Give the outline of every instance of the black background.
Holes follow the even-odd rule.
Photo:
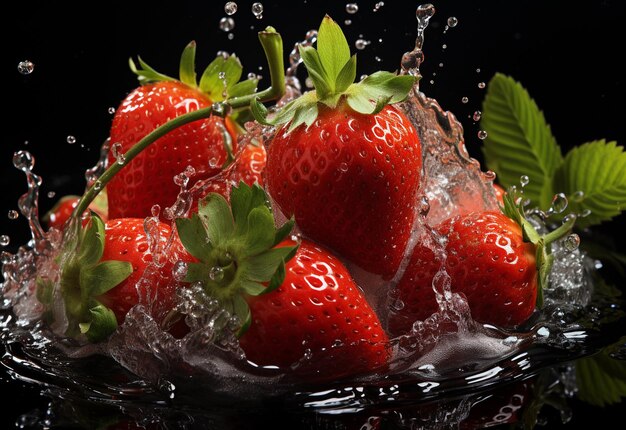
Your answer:
[[[307,30],[317,28],[325,12],[341,24],[354,51],[358,53],[358,74],[397,69],[402,53],[413,48],[416,25],[414,13],[417,3],[388,0],[376,13],[372,10],[376,1],[358,1],[360,9],[356,15],[346,14],[345,2],[285,1],[264,1],[263,19],[256,20],[250,10],[251,1],[238,1],[233,41],[217,27],[226,1],[128,2],[85,2],[70,6],[62,2],[47,2],[41,6],[27,1],[13,4],[13,13],[2,12],[3,53],[0,59],[2,65],[4,110],[0,148],[0,182],[2,193],[0,209],[0,233],[11,236],[10,250],[26,241],[28,231],[24,219],[8,220],[6,211],[17,208],[17,199],[25,190],[24,175],[12,167],[11,156],[16,149],[29,149],[37,159],[35,171],[44,178],[40,207],[45,212],[60,195],[83,192],[83,171],[95,163],[99,145],[106,139],[111,120],[108,108],[116,106],[137,83],[127,66],[128,57],[139,55],[158,70],[176,77],[180,51],[192,38],[198,42],[197,64],[200,71],[220,49],[236,53],[242,60],[245,71],[266,75],[260,86],[268,85],[265,62],[255,33],[270,24],[283,35],[286,55]],[[487,82],[496,71],[507,73],[524,84],[544,112],[560,145],[566,149],[590,140],[604,138],[625,144],[624,71],[618,64],[623,54],[624,3],[618,0],[597,1],[575,4],[568,1],[517,1],[437,1],[437,12],[426,35],[422,90],[456,114],[465,126],[469,153],[480,159],[480,140],[475,136],[479,128],[467,117],[480,108],[485,90],[478,89],[478,82]],[[618,406],[600,412],[577,403],[573,421],[580,424],[604,422],[620,412]],[[3,408],[2,420],[12,425],[16,416],[29,411],[36,397],[33,391],[6,384],[8,388],[26,396],[24,401],[16,399],[17,408]],[[36,65],[33,74],[24,77],[15,70],[20,60],[30,60]],[[353,42],[361,36],[372,43],[362,51],[355,51]],[[458,26],[442,33],[449,16],[458,17]],[[601,228],[610,232],[619,224],[614,222]],[[65,142],[68,135],[77,137],[74,146]],[[53,199],[46,196],[51,190],[57,194]],[[467,104],[460,102],[463,96],[470,98]],[[346,19],[353,20],[351,25],[343,25]]]

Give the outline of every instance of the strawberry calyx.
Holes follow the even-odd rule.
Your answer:
[[[230,205],[224,197],[216,193],[211,193],[198,203],[198,211],[190,218],[180,218],[175,221],[180,239],[187,251],[200,261],[188,263],[185,281],[193,283],[199,282],[208,295],[218,300],[225,309],[240,319],[242,325],[239,334],[242,335],[251,323],[251,313],[245,297],[269,293],[281,285],[285,277],[285,262],[295,255],[298,245],[275,247],[290,234],[294,224],[293,220],[286,221],[281,227],[276,228],[273,214],[268,203],[268,197],[263,189],[256,184],[249,186],[243,182],[231,190]]]
[[[515,191],[511,189],[503,195],[504,206],[501,208],[504,214],[519,224],[522,230],[524,242],[529,242],[535,245],[536,253],[535,255],[538,278],[537,297],[536,306],[541,308],[544,302],[543,293],[544,288],[548,288],[549,276],[554,260],[551,248],[552,243],[570,234],[574,226],[576,220],[575,216],[567,217],[562,224],[557,228],[544,235],[540,234],[526,217],[523,205],[523,198],[519,197]]]
[[[115,287],[127,278],[133,271],[131,263],[123,261],[100,261],[104,252],[105,238],[105,228],[104,223],[96,213],[92,212],[89,223],[78,232],[76,252],[72,253],[61,269],[60,286],[60,294],[63,300],[68,324],[66,332],[67,336],[76,338],[83,334],[90,342],[98,342],[104,340],[117,328],[118,322],[113,311],[98,301],[98,297]],[[51,293],[42,288],[46,284],[42,284],[38,293],[44,300],[51,297]]]
[[[190,41],[184,49],[181,56],[179,68],[179,78],[177,79],[158,72],[139,57],[137,59],[138,65],[129,57],[129,66],[132,72],[136,74],[141,84],[166,81],[179,81],[204,93],[213,102],[220,102],[226,99],[252,94],[256,91],[259,79],[255,78],[245,80],[240,82],[243,68],[239,59],[235,54],[225,55],[218,54],[214,60],[206,67],[198,83],[195,69],[196,41]]]
[[[344,34],[338,24],[326,14],[319,28],[317,40],[317,49],[300,45],[298,49],[304,64],[313,83],[315,90],[306,93],[283,107],[276,115],[268,119],[268,111],[256,98],[251,101],[251,111],[257,121],[266,125],[276,125],[290,123],[288,132],[303,124],[310,126],[317,119],[320,105],[333,109],[344,102],[353,110],[362,114],[377,114],[387,105],[404,101],[418,78],[411,75],[399,75],[384,71],[375,72],[356,84],[356,54],[350,57],[350,49]]]

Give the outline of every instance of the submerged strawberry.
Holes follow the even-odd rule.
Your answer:
[[[293,216],[301,231],[310,238],[331,248],[369,272],[391,278],[400,264],[415,218],[415,202],[421,174],[421,144],[414,128],[402,111],[388,104],[404,100],[415,82],[414,76],[399,76],[386,72],[375,72],[357,84],[353,83],[356,75],[356,56],[351,57],[348,44],[338,25],[327,16],[320,26],[316,50],[310,47],[300,47],[300,53],[316,91],[309,92],[287,105],[272,118],[265,118],[267,112],[262,105],[253,103],[252,109],[258,121],[280,126],[271,141],[268,151],[266,182],[269,193],[286,216]]]
[[[176,200],[179,189],[172,178],[190,166],[195,170],[194,179],[201,180],[215,175],[231,160],[236,127],[230,118],[224,119],[214,115],[206,119],[190,123],[174,130],[159,139],[148,149],[131,161],[107,186],[109,197],[109,218],[150,216],[152,205],[158,204],[162,207],[171,206]],[[108,162],[114,163],[139,140],[170,120],[186,113],[211,106],[213,102],[220,102],[227,96],[235,96],[255,92],[257,79],[237,83],[242,73],[242,66],[234,55],[227,57],[219,56],[206,68],[198,84],[194,68],[195,42],[191,42],[182,53],[180,68],[180,81],[158,73],[140,59],[141,69],[137,69],[131,60],[131,67],[143,85],[131,92],[117,109],[111,129],[111,149]]]
[[[452,292],[465,294],[473,317],[477,321],[510,328],[522,324],[531,316],[537,305],[541,306],[543,301],[542,289],[546,284],[553,257],[550,252],[550,244],[568,233],[572,228],[573,220],[544,236],[539,235],[529,221],[523,217],[523,208],[514,205],[512,197],[507,194],[504,198],[506,215],[500,212],[473,212],[456,216],[446,220],[436,227],[437,232],[446,238],[444,267],[450,278]],[[397,286],[397,297],[403,305],[399,310],[392,310],[389,325],[391,332],[398,334],[408,331],[416,320],[423,320],[439,309],[433,289],[433,279],[440,266],[437,255],[428,245],[418,243],[413,250],[408,266]]]
[[[90,342],[98,342],[106,339],[124,320],[129,310],[140,302],[150,307],[151,314],[159,323],[175,306],[174,293],[181,284],[172,278],[173,263],[179,260],[188,261],[193,260],[176,239],[166,255],[159,255],[159,264],[151,266],[154,256],[144,229],[144,219],[124,218],[109,221],[105,224],[95,213],[86,227],[80,229],[77,250],[62,266],[60,292],[64,304],[68,324],[66,335],[73,337],[85,336]],[[157,242],[153,247],[163,249],[170,234],[170,227],[162,222],[152,226],[152,234]],[[49,283],[39,282],[39,298],[46,304],[51,302],[52,287]],[[139,287],[138,282],[150,266],[155,270],[151,277],[149,288]]]
[[[276,230],[272,213],[267,204],[267,194],[257,185],[250,187],[243,183],[233,188],[229,205],[225,198],[217,194],[210,194],[199,206],[198,212],[189,219],[178,219],[176,223],[182,243],[199,262],[188,264],[187,282],[201,282],[206,293],[217,300],[228,310],[239,317],[242,323],[240,334],[241,345],[249,359],[259,364],[289,366],[309,354],[313,359],[300,363],[299,371],[320,378],[332,378],[372,370],[385,364],[388,358],[386,346],[387,338],[375,314],[343,265],[327,251],[305,240],[299,246],[293,241],[285,240],[294,225],[292,220]],[[341,343],[345,347],[334,350]]]

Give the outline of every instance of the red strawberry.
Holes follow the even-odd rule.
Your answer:
[[[374,73],[357,84],[353,84],[356,71],[356,56],[350,57],[349,48],[341,29],[327,16],[322,22],[318,35],[318,49],[300,47],[300,53],[316,88],[316,92],[309,92],[287,105],[273,119],[264,118],[264,107],[253,103],[253,112],[259,121],[283,126],[278,129],[269,146],[266,179],[268,191],[285,215],[294,217],[302,232],[310,238],[331,248],[369,272],[391,278],[399,266],[416,216],[415,206],[421,171],[421,145],[413,125],[400,110],[386,104],[402,101],[416,81],[413,76],[399,76],[386,72]]]
[[[572,229],[573,219],[545,236],[540,236],[522,214],[522,208],[514,205],[512,196],[504,195],[505,211],[509,216],[499,212],[474,212],[453,217],[440,224],[436,230],[447,238],[445,249],[447,256],[444,267],[450,277],[452,291],[464,294],[468,301],[473,318],[480,322],[506,327],[513,327],[524,323],[533,312],[536,306],[542,304],[542,288],[546,284],[553,257],[550,253],[550,243],[562,237]],[[418,243],[414,249],[408,266],[397,286],[397,297],[403,304],[400,310],[392,309],[390,320],[390,331],[397,334],[408,331],[415,320],[424,320],[438,309],[432,285],[433,277],[441,265],[436,261],[435,254],[428,243]]]
[[[80,196],[69,195],[61,198],[55,205],[43,218],[43,222],[50,228],[54,228],[58,230],[62,229],[72,214],[79,201]],[[95,212],[102,219],[106,221],[108,212],[107,205],[107,198],[105,192],[101,192],[89,206],[90,210]],[[89,219],[87,211],[83,215],[83,226],[85,226]]]
[[[503,197],[506,192],[503,187],[502,187],[499,185],[494,183],[493,186],[496,197],[498,201],[501,205],[504,205],[504,202]]]
[[[199,262],[188,264],[187,282],[202,282],[206,294],[220,301],[225,308],[242,320],[241,345],[249,359],[259,364],[270,364],[288,367],[309,354],[313,359],[300,363],[299,372],[318,378],[332,378],[371,370],[383,366],[388,360],[387,337],[375,314],[341,262],[327,251],[305,240],[297,247],[296,243],[285,239],[293,227],[293,221],[289,221],[276,231],[274,224],[274,218],[267,204],[267,194],[257,185],[250,187],[243,183],[231,190],[231,208],[224,197],[210,193],[190,219],[177,219],[176,224],[182,243]],[[345,345],[335,350],[339,344]]]
[[[191,166],[195,171],[194,179],[199,180],[213,176],[219,172],[231,156],[233,149],[231,143],[235,141],[234,124],[228,119],[212,116],[206,119],[193,122],[172,131],[158,140],[133,160],[108,183],[110,218],[150,216],[152,205],[158,204],[162,207],[171,206],[176,200],[180,188],[173,182],[173,177]],[[238,95],[256,90],[256,79],[237,83],[241,75],[242,67],[235,55],[227,58],[219,56],[209,65],[197,85],[194,68],[195,42],[191,42],[181,56],[180,81],[161,75],[139,59],[142,69],[137,70],[131,60],[131,67],[143,85],[131,92],[116,111],[111,130],[111,151],[109,157],[110,164],[116,162],[115,153],[122,155],[142,138],[167,121],[186,113],[210,106],[224,99],[225,94]]]
[[[165,255],[160,255],[161,260],[158,265],[149,265],[153,260],[153,254],[145,232],[143,219],[129,218],[111,220],[104,224],[98,216],[93,216],[87,227],[80,230],[78,240],[77,252],[63,264],[61,276],[61,295],[64,301],[68,322],[67,335],[74,337],[84,334],[89,341],[96,342],[106,339],[124,319],[131,307],[140,302],[152,306],[151,312],[156,321],[160,321],[175,307],[174,294],[180,283],[172,278],[173,263],[179,260],[186,261],[193,260],[176,239]],[[160,222],[151,227],[151,233],[157,242],[153,246],[164,248],[170,233],[170,226]],[[156,271],[150,275],[151,283],[149,288],[136,286],[149,267]],[[49,291],[39,291],[40,297],[49,297]],[[44,284],[39,285],[43,289],[50,286]]]

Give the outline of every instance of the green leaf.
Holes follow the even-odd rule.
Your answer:
[[[181,57],[179,69],[179,73],[180,81],[190,86],[195,88],[197,86],[196,77],[195,67],[196,45],[196,41],[191,41],[184,49]]]
[[[224,93],[228,94],[228,90],[238,82],[242,74],[243,69],[239,60],[236,56],[231,55],[227,58],[219,56],[208,65],[201,77],[199,85],[200,90],[206,93],[212,101],[217,102],[224,100]],[[220,77],[223,72],[223,79]]]
[[[320,57],[318,51],[311,47],[306,47],[300,46],[299,51],[304,64],[316,90],[319,99],[323,99],[334,92],[334,84],[329,77],[323,65]]]
[[[193,214],[191,218],[177,218],[175,221],[179,237],[186,250],[193,256],[200,260],[204,260],[213,248],[207,235],[206,230],[200,218],[197,214]]]
[[[398,76],[389,72],[380,71],[370,75],[360,82],[352,85],[344,92],[347,94],[347,103],[355,111],[365,114],[370,114],[381,110],[384,105],[380,106],[382,102],[391,103],[396,103],[405,100],[416,81],[415,76],[406,75]]]
[[[591,211],[588,216],[578,218],[578,225],[582,228],[599,224],[620,214],[626,206],[626,154],[623,147],[619,146],[614,142],[607,142],[603,139],[584,144],[572,149],[566,156],[563,163],[554,175],[554,191],[565,193],[568,198],[568,212],[581,213],[587,210]],[[576,196],[579,191],[583,192],[582,198]]]
[[[101,304],[97,304],[97,305],[89,309],[91,320],[89,323],[83,323],[79,324],[81,330],[91,342],[99,342],[107,339],[116,329],[118,325],[116,317],[112,310]]]
[[[257,89],[258,83],[258,79],[247,79],[247,80],[239,82],[233,85],[228,91],[228,96],[229,98],[245,96],[246,95],[253,94]]]
[[[329,79],[328,82],[335,91],[335,81],[343,67],[350,59],[350,49],[347,41],[339,25],[326,14],[319,28],[317,40],[317,50],[320,59]]]
[[[96,297],[105,293],[119,284],[132,274],[133,268],[131,262],[109,260],[100,263],[94,266],[84,266],[80,272],[80,284],[84,291],[84,297]]]
[[[350,85],[354,83],[356,76],[356,53],[347,61],[339,73],[336,79],[335,86],[335,92],[341,93],[345,91]]]
[[[578,388],[577,394],[580,399],[595,406],[604,406],[621,402],[623,398],[626,398],[626,362],[611,358],[606,352],[602,352],[594,356],[581,359],[576,362],[576,380]],[[626,341],[623,337],[621,343]]]
[[[140,67],[139,69],[131,58],[129,58],[129,66],[132,72],[137,75],[139,81],[141,85],[153,82],[166,81],[176,81],[176,79],[160,73],[155,70],[146,63],[139,57],[138,58]]]
[[[200,217],[204,220],[204,223],[207,227],[206,231],[209,239],[214,245],[223,242],[231,237],[234,231],[234,224],[230,208],[224,197],[216,193],[210,193],[206,198],[199,202],[198,213]]]
[[[542,113],[524,88],[510,77],[497,73],[489,83],[486,97],[483,106],[481,128],[487,132],[484,147],[484,153],[487,167],[497,173],[500,183],[506,188],[519,184],[521,175],[527,175],[531,181],[524,188],[525,197],[531,200],[534,205],[545,209],[549,207],[554,191],[552,180],[554,173],[563,161],[560,149]]]
[[[82,265],[92,265],[97,263],[102,257],[104,249],[105,239],[105,227],[101,218],[94,213],[93,214],[89,226],[84,231],[80,246],[79,252],[77,257]]]

